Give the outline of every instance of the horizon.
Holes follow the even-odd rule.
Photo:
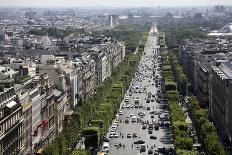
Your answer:
[[[216,5],[225,5],[230,6],[232,5],[232,1],[230,0],[223,0],[219,2],[219,0],[203,0],[205,1],[197,0],[194,1],[190,0],[183,1],[179,0],[165,0],[167,1],[159,0],[125,0],[122,5],[119,1],[113,0],[100,0],[102,1],[98,2],[95,0],[41,0],[36,0],[32,1],[28,0],[2,0],[0,8],[20,8],[18,7],[25,8],[29,7],[38,8],[103,8],[107,7],[114,8],[124,8],[132,7],[130,8],[147,7],[199,7],[204,7]],[[180,4],[182,5],[177,5]]]

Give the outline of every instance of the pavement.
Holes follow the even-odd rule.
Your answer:
[[[142,56],[140,64],[133,80],[130,87],[125,95],[125,99],[129,97],[129,103],[125,104],[125,100],[122,101],[119,111],[121,111],[123,115],[117,115],[117,119],[119,122],[116,131],[120,138],[110,138],[109,145],[109,155],[134,155],[138,154],[143,155],[148,154],[148,149],[153,147],[153,151],[158,149],[158,147],[172,147],[172,140],[171,131],[169,127],[159,127],[159,130],[153,130],[153,134],[148,134],[148,129],[142,129],[143,122],[150,122],[148,123],[160,122],[159,115],[152,115],[155,117],[151,119],[151,114],[148,114],[152,111],[161,112],[165,111],[162,109],[160,104],[156,102],[157,96],[157,90],[161,88],[156,87],[156,84],[154,80],[156,76],[161,77],[160,72],[157,65],[159,53],[159,45],[156,45],[157,39],[157,35],[151,34],[150,32],[148,39],[147,45],[145,47],[143,56]],[[145,141],[146,148],[146,152],[140,153],[140,145],[133,143],[138,140],[142,140]],[[139,104],[143,108],[134,108],[134,101],[135,98],[139,98]],[[138,134],[136,138],[127,138],[127,134],[132,134],[134,133]],[[132,115],[136,117],[136,123],[132,123]],[[148,94],[152,94],[153,97],[149,97],[150,101],[151,102],[147,103]],[[145,113],[145,116],[141,117],[137,114],[141,112]],[[150,139],[150,135],[156,136],[158,139]],[[132,108],[125,108],[124,106],[128,105],[130,104]],[[121,143],[123,147],[116,147],[116,145]],[[129,119],[129,123],[124,123],[127,118]],[[109,138],[109,133],[105,136]],[[150,110],[147,110],[147,107],[150,107]],[[110,128],[109,131],[113,129]]]

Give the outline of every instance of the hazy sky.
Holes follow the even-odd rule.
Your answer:
[[[232,0],[0,0],[0,6],[15,6],[26,7],[30,6],[43,7],[49,6],[47,7],[83,7],[108,6],[121,7],[125,7],[132,6],[130,7],[145,6],[189,6],[196,5],[194,6],[208,5],[221,4],[228,5],[232,5]]]

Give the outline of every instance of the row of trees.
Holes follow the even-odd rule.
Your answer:
[[[197,134],[200,141],[204,148],[206,153],[212,155],[221,155],[225,154],[224,150],[222,146],[218,141],[216,130],[213,124],[209,122],[207,110],[201,108],[199,102],[195,97],[191,97],[189,100],[188,105],[188,110],[191,118],[196,129]],[[178,89],[181,95],[185,96],[187,92],[187,79],[185,73],[184,75],[183,67],[179,65],[176,52],[173,52],[169,54],[169,58],[172,70],[175,80],[178,84]]]
[[[181,107],[179,104],[179,92],[177,91],[177,87],[174,78],[172,70],[172,67],[170,63],[170,56],[166,50],[165,48],[161,48],[161,55],[163,67],[163,74],[165,86],[166,96],[168,102],[170,113],[170,118],[172,126],[174,142],[175,147],[178,154],[180,153],[191,154],[196,154],[196,152],[193,148],[193,140],[189,137],[188,124],[186,123],[183,111],[182,112]],[[164,37],[159,39],[165,39],[165,35],[162,36]]]
[[[206,154],[215,155],[225,155],[225,152],[222,146],[218,140],[216,130],[213,124],[209,122],[208,116],[208,112],[200,107],[199,101],[194,97],[190,97],[189,99],[188,106],[189,113],[192,120],[196,129],[197,134],[200,141],[202,143],[205,150]]]
[[[194,151],[193,149],[193,141],[190,137],[189,135],[188,124],[185,120],[184,114],[179,103],[179,93],[177,90],[176,83],[175,83],[171,65],[170,64],[170,57],[165,48],[161,48],[161,57],[163,68],[163,74],[165,87],[167,102],[168,100],[168,105],[170,113],[170,119],[172,127],[174,143],[175,148],[178,154],[182,153],[194,155],[197,154],[195,149]],[[159,39],[165,39],[165,37],[161,38]]]
[[[59,135],[55,139],[50,145],[43,150],[43,154],[48,155],[55,155],[59,154],[62,155],[68,152],[67,151],[68,147],[75,148],[76,142],[81,136],[85,136],[85,146],[87,149],[91,147],[98,149],[103,138],[116,114],[119,107],[124,94],[129,86],[132,78],[135,72],[140,61],[141,56],[141,52],[134,54],[131,53],[127,54],[122,63],[119,64],[112,73],[111,77],[109,77],[97,88],[94,96],[88,98],[82,105],[82,106],[77,109],[72,116],[71,123],[67,125]]]
[[[169,59],[171,67],[172,72],[174,77],[174,79],[177,83],[177,88],[180,93],[182,96],[186,96],[187,94],[188,79],[187,78],[184,72],[183,68],[179,63],[176,55],[176,51],[171,52],[173,53],[169,53]]]

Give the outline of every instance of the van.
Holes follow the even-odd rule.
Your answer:
[[[104,142],[102,148],[102,150],[106,153],[110,152],[109,151],[109,143],[108,142]]]

